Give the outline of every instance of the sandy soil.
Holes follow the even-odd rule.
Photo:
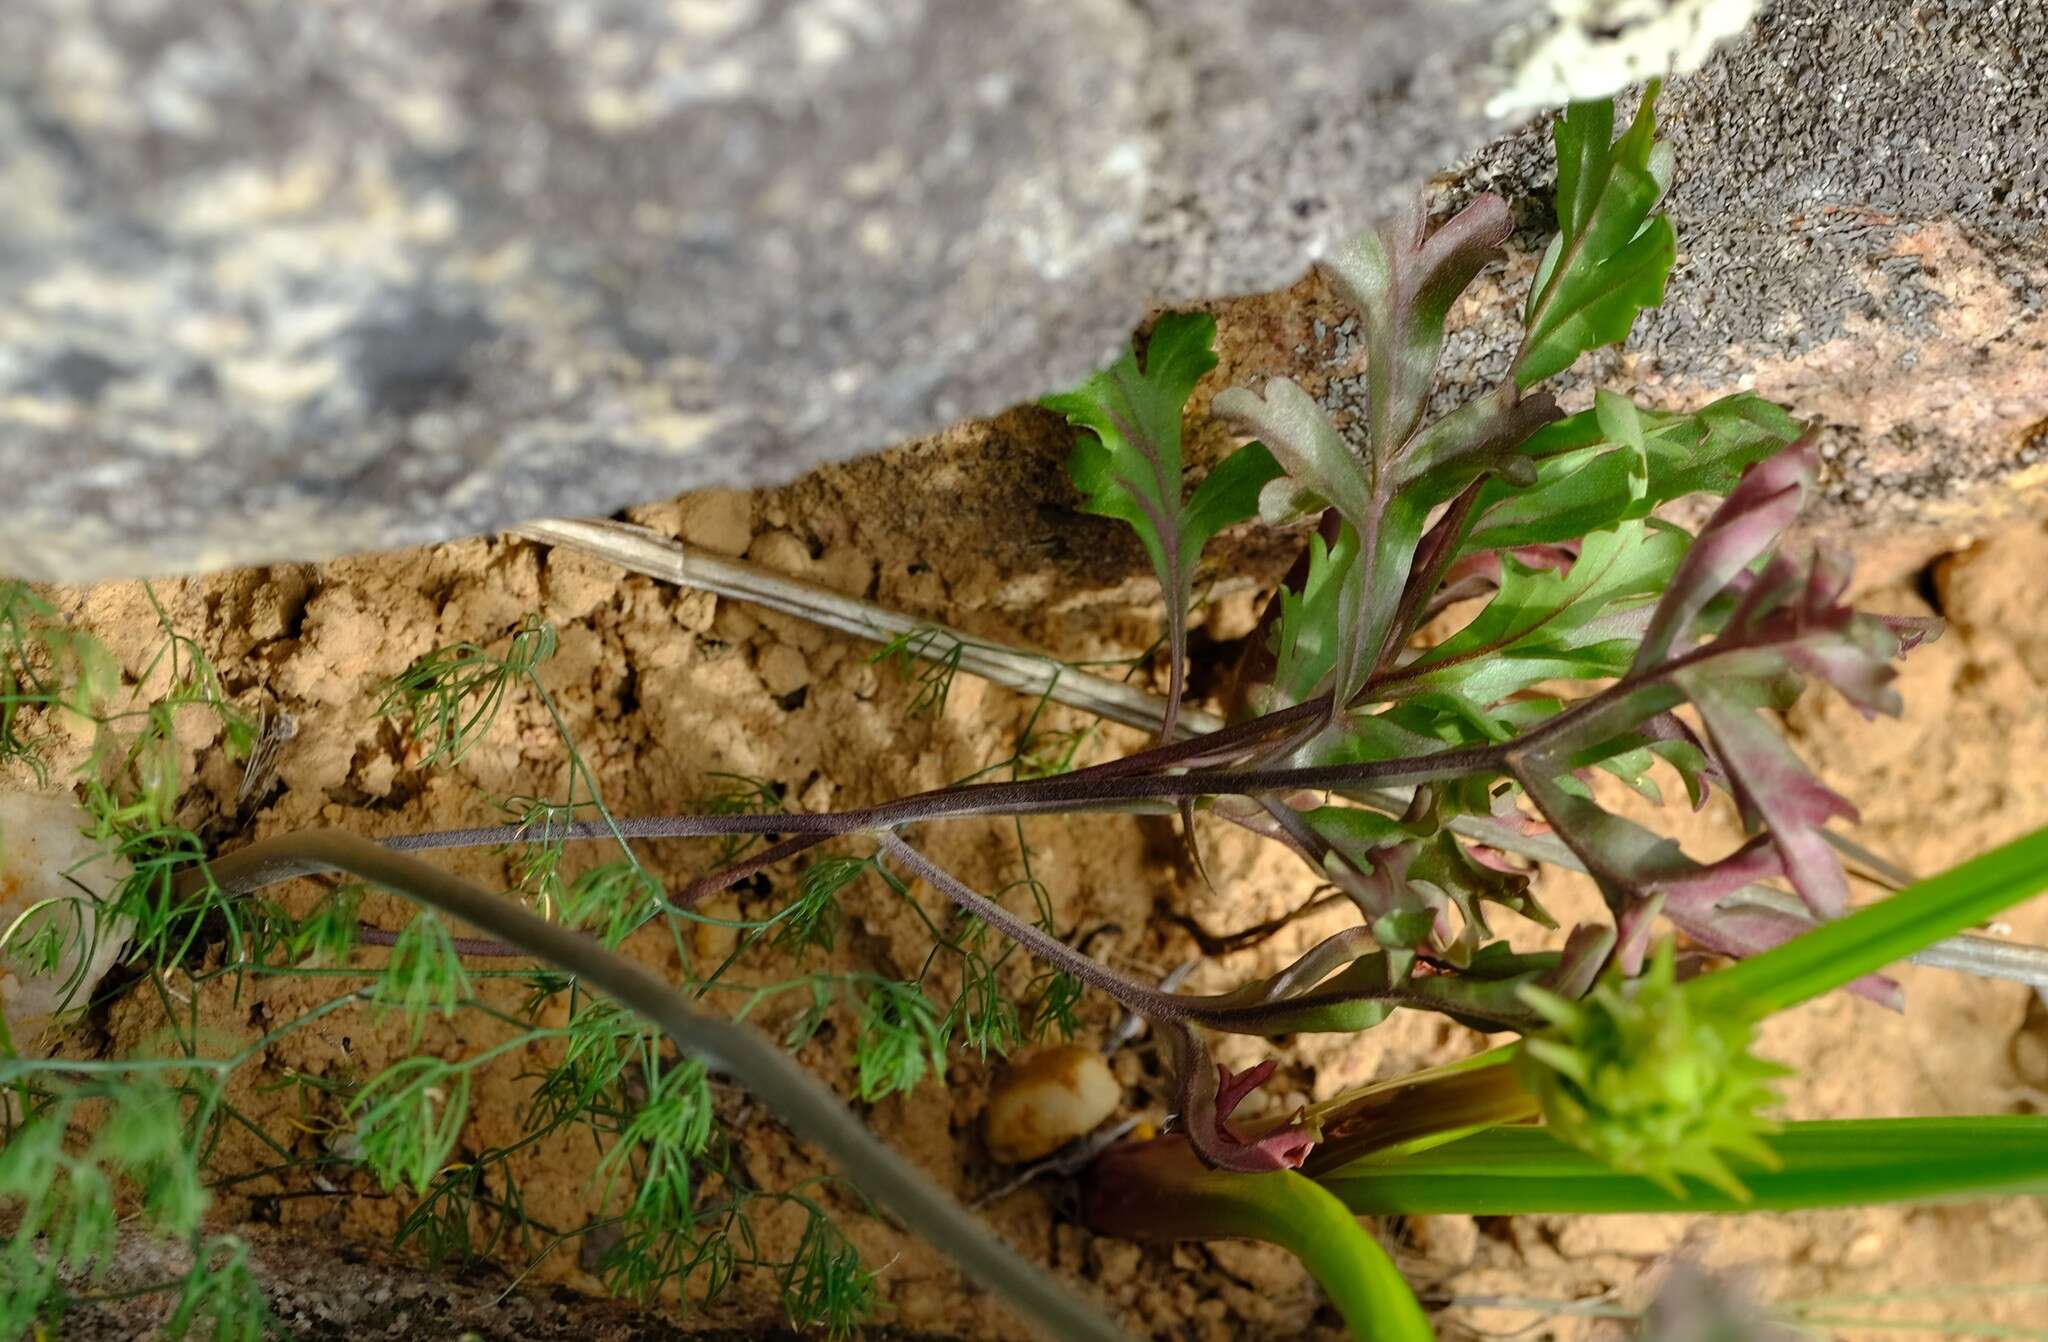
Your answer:
[[[297,718],[271,790],[238,807],[241,774],[196,716],[187,739],[188,819],[221,845],[317,822],[377,835],[496,821],[495,798],[562,792],[567,762],[541,706],[521,697],[461,766],[429,774],[412,767],[396,727],[372,717],[378,683],[442,642],[499,639],[531,611],[556,623],[561,649],[542,674],[615,811],[629,816],[683,810],[727,772],[772,779],[793,809],[851,806],[950,781],[1009,756],[1032,703],[961,676],[942,712],[913,718],[914,687],[852,640],[514,540],[474,540],[412,552],[156,584],[172,621],[213,655],[238,702]],[[638,511],[637,519],[698,544],[1070,658],[1128,656],[1152,642],[1156,612],[1133,545],[1093,519],[1077,519],[1055,469],[1065,440],[1034,412],[1023,412],[762,494],[700,496]],[[1971,538],[1928,532],[1865,546],[1867,605],[1904,612],[1938,601],[1951,632],[1906,663],[1904,722],[1866,724],[1839,702],[1811,701],[1791,716],[1801,746],[1829,781],[1864,806],[1863,840],[1925,872],[2048,821],[2048,625],[2035,594],[2048,563],[2048,528],[2022,520]],[[1961,1207],[1732,1218],[1427,1218],[1386,1230],[1453,1337],[1616,1337],[1615,1325],[1500,1300],[1637,1302],[1675,1253],[1751,1269],[1766,1297],[1794,1298],[2048,1280],[2048,1211],[2036,1200]],[[1786,1089],[1792,1117],[2032,1112],[2048,1102],[2048,1018],[2021,989],[1910,969],[1907,1015],[1833,997],[1771,1022],[1766,1051],[1802,1072]],[[1126,967],[1159,974],[1191,953],[1192,941],[1161,913],[1179,910],[1224,933],[1294,906],[1312,884],[1284,855],[1220,827],[1202,829],[1213,888],[1188,871],[1169,824],[1105,817],[1026,822],[1031,868],[1053,896],[1059,925]],[[1060,1190],[1043,1184],[999,1200],[988,1214],[1010,1241],[1091,1289],[1142,1334],[1183,1339],[1336,1338],[1337,1322],[1291,1259],[1258,1245],[1150,1247],[1093,1239],[1065,1218]],[[310,1154],[338,1114],[274,1084],[289,1073],[364,1078],[409,1046],[402,1024],[360,1009],[287,1037],[237,1083],[235,1103]],[[943,1081],[872,1106],[867,1121],[962,1197],[998,1182],[976,1127],[991,1067],[957,1055]],[[1403,1012],[1365,1037],[1291,1040],[1264,1103],[1284,1105],[1476,1049],[1481,1037],[1437,1017]],[[939,1256],[840,1201],[897,1326],[977,1338],[1022,1337],[1016,1322],[957,1278]],[[325,1196],[305,1177],[242,1183],[220,1211],[298,1240],[388,1238],[406,1208],[356,1180]],[[1246,535],[1221,548],[1215,600],[1197,622],[1197,657],[1221,666],[1288,554],[1269,539]],[[872,884],[854,890],[835,966],[902,974],[917,966],[928,942],[913,914]],[[535,1217],[572,1227],[600,1212],[591,1149],[568,1137],[528,1149],[518,1166]],[[201,1018],[228,1048],[311,1006],[332,989],[274,978],[202,995]],[[62,607],[138,671],[157,634],[142,588],[117,585],[60,593]],[[1007,824],[962,824],[928,834],[931,855],[985,890],[1023,875],[1018,836]],[[514,1055],[483,1076],[466,1145],[511,1140],[538,1058]],[[1256,370],[1257,352],[1306,340],[1314,306],[1262,312],[1247,305],[1224,375]],[[1191,986],[1214,989],[1252,975],[1337,925],[1335,913],[1300,922],[1259,948],[1204,965]],[[772,1123],[750,1122],[745,1160],[764,1185],[789,1185],[823,1168]],[[145,1049],[163,1022],[151,995],[124,998],[71,1047]],[[1142,1044],[1114,1060],[1130,1106],[1159,1112],[1166,1096],[1161,1060]],[[505,1037],[487,1021],[432,1022],[419,1047],[454,1058]],[[1082,760],[1109,758],[1142,742],[1055,707],[1040,731],[1086,731]],[[672,885],[709,867],[708,845],[667,842],[645,850]],[[571,1247],[541,1261],[528,1283],[593,1291],[599,1285]],[[755,1289],[699,1321],[745,1327],[774,1321],[773,1300]],[[788,896],[792,871],[713,909],[756,917]],[[1708,852],[1733,833],[1729,815],[1667,816]],[[807,1046],[804,1061],[845,1085],[845,1030]],[[226,1174],[271,1163],[254,1138],[230,1136],[215,1159]],[[504,857],[476,851],[446,858],[452,868],[487,884],[509,879]],[[1968,1304],[1986,1322],[2039,1323],[2040,1299]],[[1949,1302],[1861,1309],[1892,1322],[1964,1314]],[[2048,943],[2048,901],[2010,919],[2015,937]],[[656,968],[675,966],[669,943],[650,932],[629,947]],[[1584,907],[1588,892],[1569,878],[1546,879],[1553,907]],[[407,913],[397,899],[371,898],[364,917],[394,928]],[[745,977],[775,979],[795,962],[759,952]],[[1242,1065],[1270,1046],[1234,1039],[1220,1057]],[[1088,1032],[1108,1028],[1110,1011],[1091,1000],[1081,1014]],[[761,1017],[771,1030],[799,1006],[786,1000]],[[705,928],[697,949],[715,954],[729,935]],[[319,889],[303,882],[284,897],[307,907]]]

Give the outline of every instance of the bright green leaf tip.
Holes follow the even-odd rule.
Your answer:
[[[1705,1011],[1678,986],[1671,944],[1659,948],[1642,977],[1628,984],[1610,977],[1575,1004],[1536,989],[1523,989],[1524,1001],[1551,1023],[1549,1029],[1530,1038],[1516,1060],[1519,1080],[1537,1099],[1553,1134],[1625,1173],[1639,1174],[1681,1196],[1681,1175],[1699,1178],[1740,1200],[1747,1193],[1723,1160],[1729,1154],[1769,1165],[1772,1157],[1760,1138],[1778,1129],[1762,1112],[1777,1101],[1771,1082],[1786,1072],[1749,1054],[1756,1027],[1747,1014]]]

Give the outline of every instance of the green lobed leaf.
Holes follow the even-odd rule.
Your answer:
[[[1506,203],[1497,196],[1481,195],[1436,229],[1430,231],[1419,207],[1384,228],[1363,233],[1321,263],[1333,288],[1363,320],[1367,345],[1368,419],[1367,465],[1382,498],[1389,492],[1381,475],[1407,448],[1426,411],[1442,349],[1448,309],[1508,237],[1512,223]]]
[[[1483,489],[1465,545],[1466,552],[1568,541],[1622,521],[1643,517],[1662,504],[1700,491],[1724,496],[1733,489],[1746,468],[1796,441],[1802,427],[1779,407],[1748,392],[1731,395],[1689,414],[1666,414],[1642,409],[1603,391],[1601,406],[1547,425],[1524,442],[1521,452],[1536,464],[1536,483],[1524,489],[1496,479]],[[1641,432],[1640,444],[1616,441],[1607,429],[1621,422],[1625,404],[1627,419]]]
[[[1335,664],[1337,654],[1338,604],[1347,574],[1356,562],[1357,534],[1346,527],[1334,547],[1326,546],[1320,534],[1308,538],[1309,571],[1300,592],[1281,589],[1282,614],[1274,633],[1275,670],[1272,678],[1273,702],[1263,706],[1268,711],[1301,702],[1311,697]]]
[[[1630,665],[1648,609],[1682,559],[1688,539],[1679,529],[1653,521],[1632,521],[1586,536],[1578,556],[1564,572],[1527,566],[1504,554],[1497,593],[1473,621],[1405,669],[1401,683],[1440,693],[1453,693],[1478,706],[1490,706],[1548,679],[1603,679],[1624,673]]]
[[[1556,409],[1548,394],[1519,399],[1508,387],[1481,395],[1423,428],[1450,305],[1491,258],[1511,228],[1505,203],[1483,195],[1432,232],[1418,210],[1388,229],[1365,235],[1324,265],[1331,283],[1359,314],[1366,331],[1369,402],[1363,441],[1352,441],[1303,388],[1284,378],[1269,379],[1262,395],[1237,387],[1219,394],[1212,408],[1266,444],[1285,473],[1265,490],[1261,512],[1272,523],[1319,504],[1336,509],[1360,557],[1338,573],[1330,677],[1334,705],[1346,708],[1407,629],[1396,629],[1418,549],[1433,510],[1491,471],[1529,476],[1517,449]]]
[[[1094,374],[1072,392],[1045,397],[1042,404],[1088,432],[1078,437],[1068,462],[1068,473],[1082,493],[1084,511],[1125,521],[1137,531],[1164,583],[1176,577],[1179,566],[1177,517],[1180,511],[1181,436],[1183,408],[1199,378],[1215,366],[1213,319],[1205,314],[1167,314],[1159,319],[1146,346],[1147,365],[1141,370],[1135,349],[1127,351],[1118,362]]]
[[[1573,103],[1554,128],[1559,170],[1557,200],[1560,229],[1542,260],[1525,312],[1526,339],[1513,369],[1516,385],[1525,389],[1565,369],[1584,351],[1625,340],[1640,309],[1659,306],[1676,253],[1675,234],[1666,215],[1654,214],[1670,182],[1673,162],[1668,148],[1654,141],[1656,84],[1650,84],[1634,122],[1612,145],[1613,109],[1611,101]]]
[[[1158,319],[1147,342],[1142,369],[1135,348],[1072,391],[1043,398],[1042,404],[1082,430],[1068,461],[1068,473],[1083,496],[1084,511],[1124,521],[1138,533],[1166,595],[1173,681],[1164,735],[1170,735],[1181,692],[1186,613],[1192,598],[1192,580],[1203,547],[1219,529],[1255,515],[1261,488],[1279,474],[1279,466],[1262,445],[1248,444],[1215,468],[1187,501],[1183,499],[1182,421],[1185,405],[1201,377],[1216,365],[1214,318],[1206,314],[1166,314]]]
[[[1187,552],[1190,571],[1207,541],[1224,528],[1257,516],[1263,487],[1280,475],[1280,466],[1263,444],[1255,441],[1245,444],[1213,468],[1188,499],[1182,522],[1183,546]]]

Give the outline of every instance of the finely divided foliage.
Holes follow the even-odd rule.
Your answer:
[[[1215,358],[1210,317],[1168,313],[1118,362],[1047,404],[1079,429],[1069,468],[1084,508],[1134,528],[1165,596],[1166,688],[1156,744],[1123,758],[1077,768],[1084,736],[1024,727],[1009,757],[947,787],[850,812],[793,814],[768,780],[723,778],[695,815],[613,817],[542,680],[554,633],[540,622],[429,654],[393,682],[377,710],[404,723],[422,766],[457,765],[515,697],[544,709],[571,761],[566,796],[506,803],[516,823],[370,844],[335,834],[280,835],[214,859],[177,823],[161,713],[107,749],[88,789],[100,827],[139,863],[119,902],[153,971],[176,966],[191,985],[248,973],[335,974],[357,982],[235,1059],[204,1057],[193,1004],[179,1090],[187,1138],[166,1152],[122,1125],[77,1159],[54,1137],[79,1103],[144,1104],[127,1079],[92,1092],[41,1059],[0,1058],[27,1118],[0,1164],[0,1195],[27,1203],[52,1255],[13,1255],[0,1311],[25,1319],[67,1298],[49,1264],[78,1265],[104,1252],[111,1222],[90,1209],[108,1166],[164,1192],[163,1227],[195,1238],[199,1154],[233,1115],[221,1080],[292,1029],[353,1008],[490,1018],[504,1041],[460,1061],[421,1056],[307,1094],[342,1137],[331,1160],[418,1195],[403,1232],[438,1253],[547,1254],[571,1235],[610,1232],[598,1267],[618,1290],[718,1293],[749,1268],[769,1274],[797,1323],[844,1333],[874,1301],[876,1282],[809,1184],[766,1190],[746,1173],[727,1078],[840,1161],[846,1177],[1061,1337],[1116,1336],[912,1174],[786,1055],[838,1021],[854,1055],[840,1088],[865,1105],[916,1088],[962,1049],[1000,1052],[1037,1031],[1069,1028],[1084,986],[1152,1025],[1176,1073],[1175,1136],[1114,1149],[1097,1167],[1090,1219],[1134,1234],[1173,1216],[1193,1233],[1266,1235],[1302,1253],[1362,1337],[1426,1338],[1423,1312],[1338,1200],[1422,1199],[1401,1171],[1459,1167],[1436,1147],[1529,1164],[1542,1152],[1485,1130],[1544,1116],[1549,1135],[1680,1197],[1703,1187],[1739,1203],[1745,1173],[1777,1162],[1768,1067],[1747,1052],[1763,1014],[1840,985],[1895,1003],[1883,965],[2025,893],[2041,853],[1998,854],[1919,898],[1853,914],[1825,826],[1854,812],[1804,767],[1770,716],[1819,679],[1868,713],[1898,712],[1891,661],[1935,628],[1848,609],[1842,562],[1785,544],[1817,470],[1811,446],[1788,413],[1748,394],[1671,414],[1601,389],[1572,415],[1542,385],[1661,302],[1676,246],[1662,203],[1674,166],[1655,136],[1655,86],[1617,139],[1610,103],[1575,105],[1557,122],[1558,222],[1522,309],[1524,339],[1499,384],[1432,415],[1449,313],[1511,235],[1507,204],[1482,195],[1433,228],[1421,207],[1329,258],[1323,269],[1363,326],[1369,403],[1359,423],[1339,423],[1292,380],[1219,392],[1211,411],[1252,439],[1189,487],[1183,420]],[[1279,970],[1219,993],[1169,992],[1114,968],[1057,933],[1056,898],[1034,873],[1024,817],[1131,806],[1208,813],[1284,845],[1358,915]],[[1208,1035],[1367,1030],[1402,1006],[1522,1039],[1500,1050],[1275,1120],[1239,1114],[1278,1060],[1232,1073],[1210,1057]],[[1219,731],[1188,731],[1188,626],[1205,545],[1252,516],[1300,532],[1303,556],[1256,629]],[[34,758],[33,712],[97,712],[119,679],[18,590],[0,610],[0,757]],[[363,968],[354,886],[295,920],[253,892],[288,875],[344,871],[476,925],[509,944],[458,939],[434,916],[389,935],[382,965]],[[1518,950],[1493,922],[1500,909],[1552,928],[1512,850],[1545,831],[1593,875],[1608,909],[1551,950]],[[582,1227],[542,1227],[524,1213],[514,1156],[564,1129],[595,1140],[606,1220]],[[1694,807],[1725,789],[1751,832],[1732,852],[1704,859],[1600,804],[1602,778],[1662,801],[1659,772],[1674,775]],[[847,904],[899,898],[931,932],[932,954],[914,979],[832,967]],[[909,835],[920,825],[1004,816],[1018,875],[991,898],[940,866]],[[518,1138],[470,1150],[465,1122],[476,1068],[522,1050],[544,1060]],[[179,1313],[246,1318],[247,1270],[238,1244],[197,1242]],[[513,847],[524,908],[448,878],[405,852],[482,844]],[[829,842],[761,917],[719,919],[696,906],[782,862]],[[642,838],[715,840],[717,869],[670,894],[633,847]],[[942,703],[960,651],[906,635],[880,655],[926,661],[913,707]],[[790,1258],[764,1258],[751,1217],[762,1207],[796,1208],[805,1228]],[[798,1009],[775,1041],[689,1006],[716,993],[742,1022],[785,993]],[[606,949],[638,936],[666,938],[678,983],[658,984]],[[1667,922],[1697,947],[1748,961],[1681,984]],[[1701,492],[1724,498],[1696,535],[1657,514],[1662,504]],[[208,667],[181,680],[183,698],[236,721]],[[1789,883],[1804,914],[1736,897],[1766,878]],[[801,968],[749,984],[728,971],[771,953]],[[699,964],[692,922],[730,933],[722,961]],[[569,875],[568,844],[611,843],[610,860]],[[488,980],[511,977],[529,989],[522,1011],[488,1001]],[[1811,1190],[1815,1165],[1799,1153],[1769,1188]],[[525,951],[554,968],[474,968]],[[1038,962],[1021,994],[1010,952]],[[278,1172],[306,1162],[280,1145]]]

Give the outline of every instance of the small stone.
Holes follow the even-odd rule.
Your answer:
[[[990,1157],[1002,1163],[1022,1163],[1040,1158],[1093,1130],[1117,1108],[1122,1093],[1102,1056],[1091,1048],[1072,1044],[1038,1050],[1016,1059],[993,1087],[984,1116],[984,1134]]]
[[[2048,1017],[2040,1020],[2032,1020],[2012,1037],[2009,1049],[2010,1060],[2020,1079],[2030,1086],[2048,1088]]]
[[[62,794],[0,793],[0,933],[12,929],[13,941],[0,954],[0,1007],[12,1038],[21,1043],[33,1038],[29,1024],[85,1004],[99,981],[117,961],[131,931],[129,920],[101,926],[99,900],[111,899],[130,872],[128,861],[108,852],[81,833],[91,822],[84,809],[68,795]],[[63,941],[53,970],[46,972],[25,962],[26,944],[53,921]]]
[[[857,547],[841,542],[830,547],[816,560],[819,580],[836,592],[853,597],[864,597],[874,580],[875,566],[872,560]]]
[[[1864,1267],[1872,1265],[1883,1259],[1886,1253],[1886,1238],[1878,1229],[1868,1229],[1858,1234],[1848,1246],[1843,1259],[1844,1265],[1850,1267]]]

